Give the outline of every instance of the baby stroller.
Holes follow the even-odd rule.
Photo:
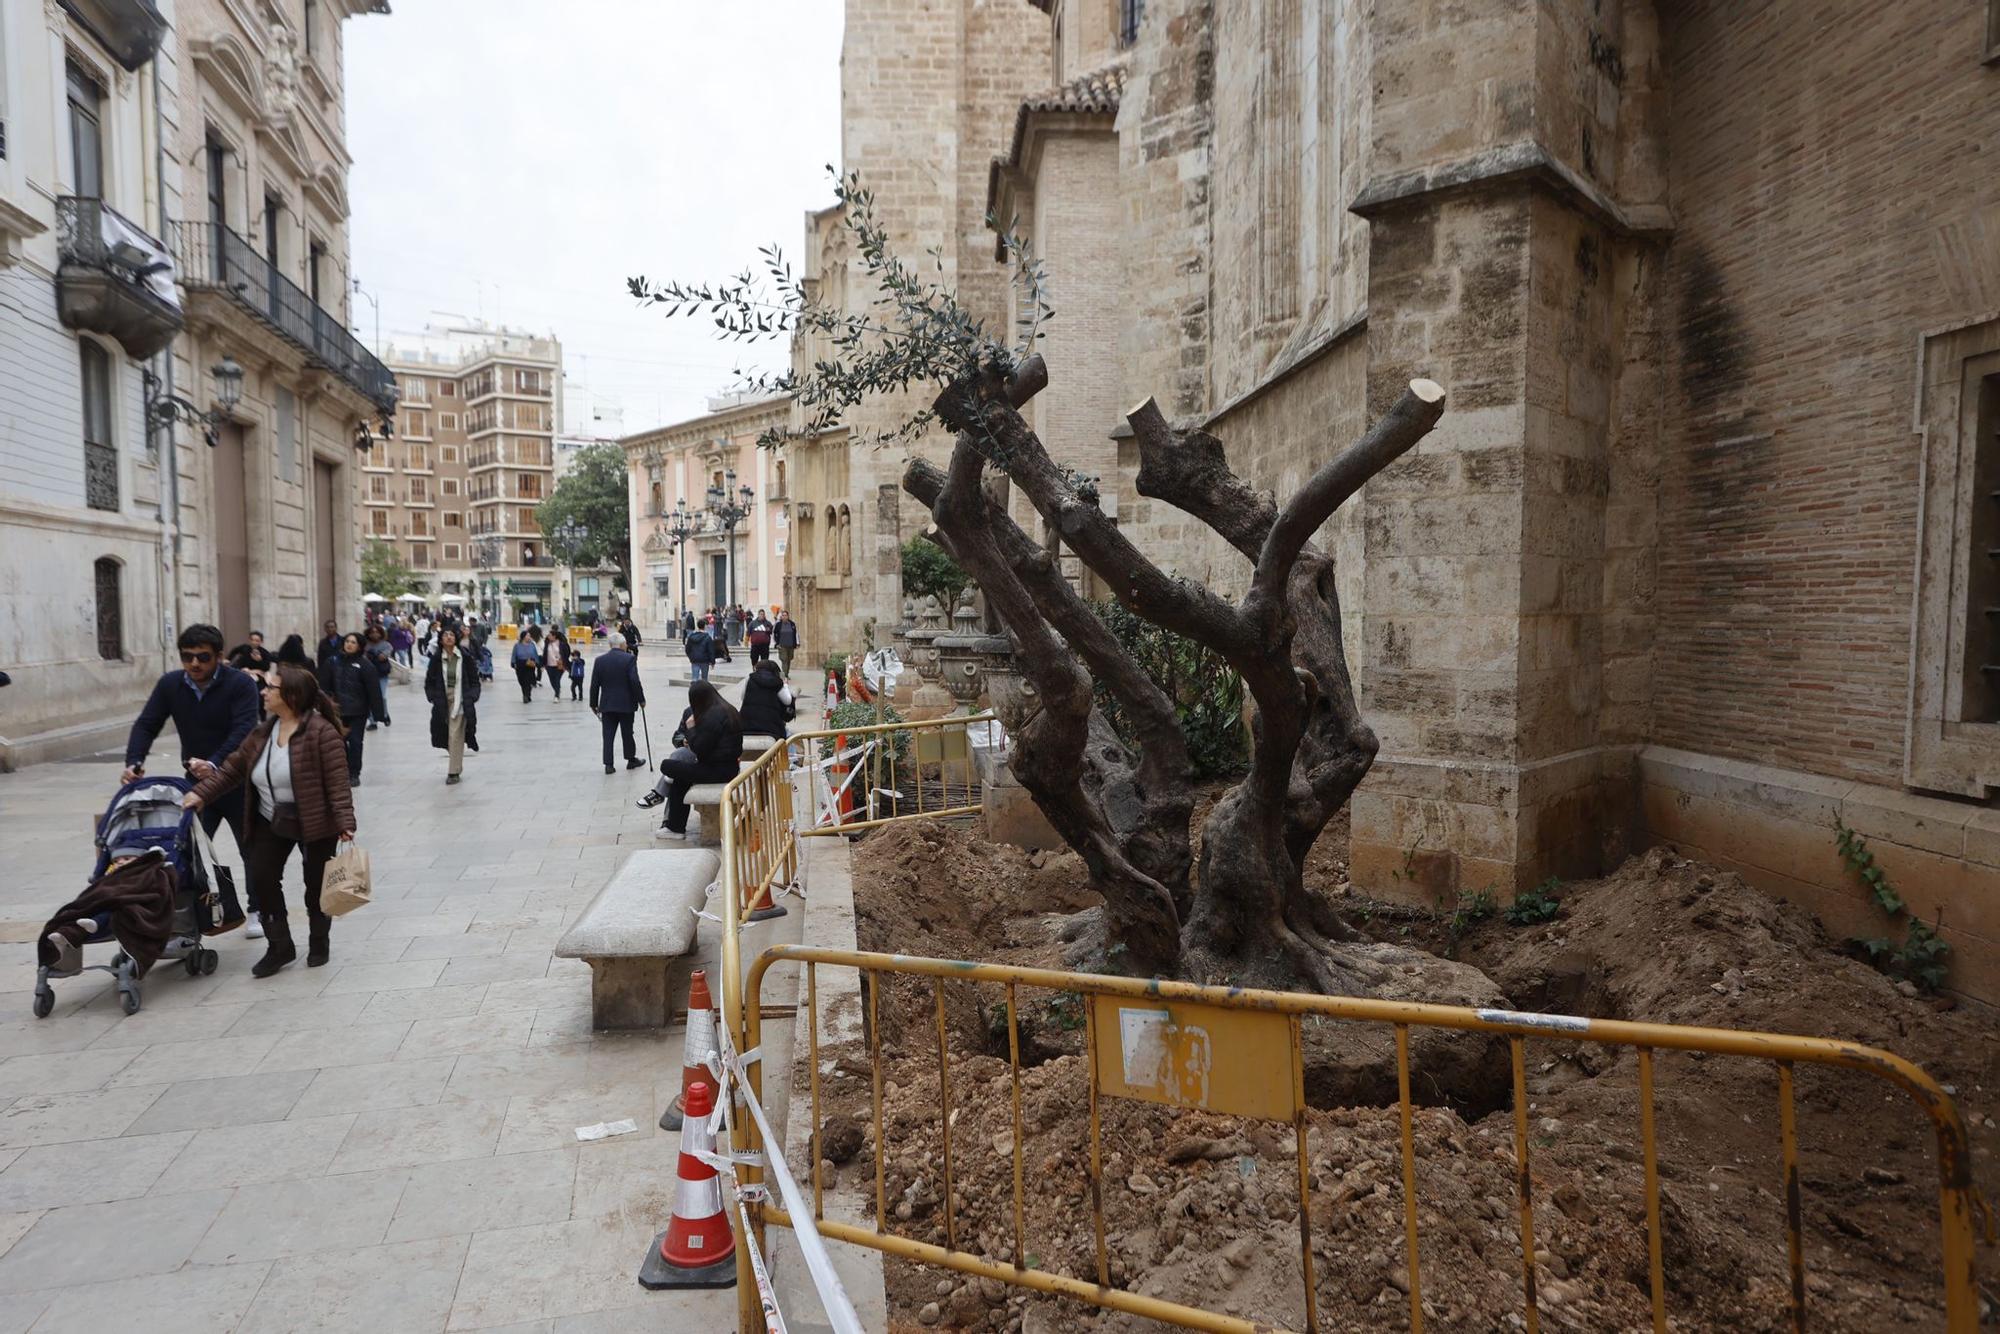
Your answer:
[[[97,857],[89,880],[92,884],[104,876],[114,858],[141,856],[157,848],[175,872],[176,888],[171,931],[158,962],[180,961],[190,976],[214,973],[220,958],[216,951],[202,946],[202,922],[216,907],[208,870],[197,850],[194,812],[182,809],[181,802],[193,785],[178,777],[142,777],[119,788],[97,825]],[[49,1016],[55,1000],[51,977],[80,975],[82,971],[105,971],[113,974],[125,1014],[137,1014],[141,1004],[136,962],[121,947],[108,964],[83,964],[73,973],[57,974],[47,965],[38,966],[32,1009],[38,1019]],[[85,939],[85,945],[114,940],[107,915],[96,932]]]
[[[493,655],[491,649],[482,644],[478,649],[477,658],[477,668],[480,679],[489,682],[493,680]]]

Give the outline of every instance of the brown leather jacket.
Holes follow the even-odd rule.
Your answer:
[[[290,741],[292,783],[304,842],[318,842],[356,829],[344,740],[335,728],[316,711],[305,718]],[[257,810],[256,798],[250,778],[277,721],[274,717],[257,727],[218,769],[196,784],[194,791],[206,804],[240,784],[246,819]]]

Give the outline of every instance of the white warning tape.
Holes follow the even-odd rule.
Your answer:
[[[837,1334],[866,1334],[812,1221],[811,1209],[790,1172],[782,1153],[772,1152],[766,1165],[786,1210],[795,1223],[793,1233],[833,1331]],[[743,1067],[760,1055],[756,1047],[739,1057],[733,1049],[732,1038],[726,1030],[718,1033],[718,1051],[765,1144],[777,1143],[761,1106],[752,1094]],[[730,1168],[717,1168],[726,1174],[737,1194],[739,1210],[744,1219],[744,1237],[751,1236],[742,1190]],[[733,1120],[728,1113],[734,1098],[718,1099],[717,1111],[733,1142]],[[754,1269],[759,1259],[753,1246],[750,1252]],[[775,1312],[775,1303],[767,1297],[767,1313]],[[760,1276],[759,1285],[762,1290],[766,1281]]]
[[[756,1246],[748,1215],[745,1195],[739,1190],[737,1208],[741,1225],[741,1234],[759,1292],[760,1306],[764,1316],[767,1334],[788,1334],[763,1258]]]

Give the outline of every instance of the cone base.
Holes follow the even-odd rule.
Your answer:
[[[787,915],[788,911],[785,907],[774,904],[771,906],[754,910],[748,914],[746,921],[751,922],[757,922],[773,919]]]
[[[658,1123],[660,1129],[672,1131],[679,1130],[683,1127],[683,1118],[682,1099],[678,1095],[660,1117]]]
[[[668,1263],[661,1252],[667,1234],[663,1232],[653,1239],[638,1275],[640,1285],[650,1290],[728,1288],[736,1285],[736,1268],[733,1246],[730,1255],[713,1263],[693,1268],[682,1268]]]

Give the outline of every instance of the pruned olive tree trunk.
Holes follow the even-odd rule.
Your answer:
[[[1333,563],[1309,538],[1370,477],[1415,445],[1442,417],[1445,393],[1431,380],[1415,380],[1385,416],[1322,467],[1282,506],[1231,471],[1220,440],[1202,431],[1174,431],[1150,399],[1127,414],[1139,448],[1138,492],[1178,507],[1219,534],[1249,565],[1248,589],[1237,602],[1158,568],[1101,511],[1094,488],[1056,464],[1020,411],[1048,382],[1048,369],[1037,355],[1008,375],[989,368],[952,381],[932,409],[957,437],[946,469],[915,459],[905,468],[904,489],[930,509],[937,539],[976,580],[1017,648],[1017,666],[1034,688],[1039,706],[1013,736],[1013,770],[1054,827],[1081,856],[1104,899],[1105,945],[1128,971],[1345,992],[1373,990],[1369,952],[1341,949],[1353,932],[1302,884],[1305,856],[1368,770],[1378,745],[1358,710],[1345,663]],[[1022,492],[1054,535],[1136,614],[1218,652],[1241,674],[1254,706],[1249,774],[1218,801],[1203,824],[1199,865],[1192,867],[1189,822],[1194,800],[1188,749],[1174,706],[1064,579],[1053,552],[1014,522],[983,483],[995,469]],[[1093,704],[1093,678],[1115,693],[1133,726],[1133,745],[1122,742]]]

